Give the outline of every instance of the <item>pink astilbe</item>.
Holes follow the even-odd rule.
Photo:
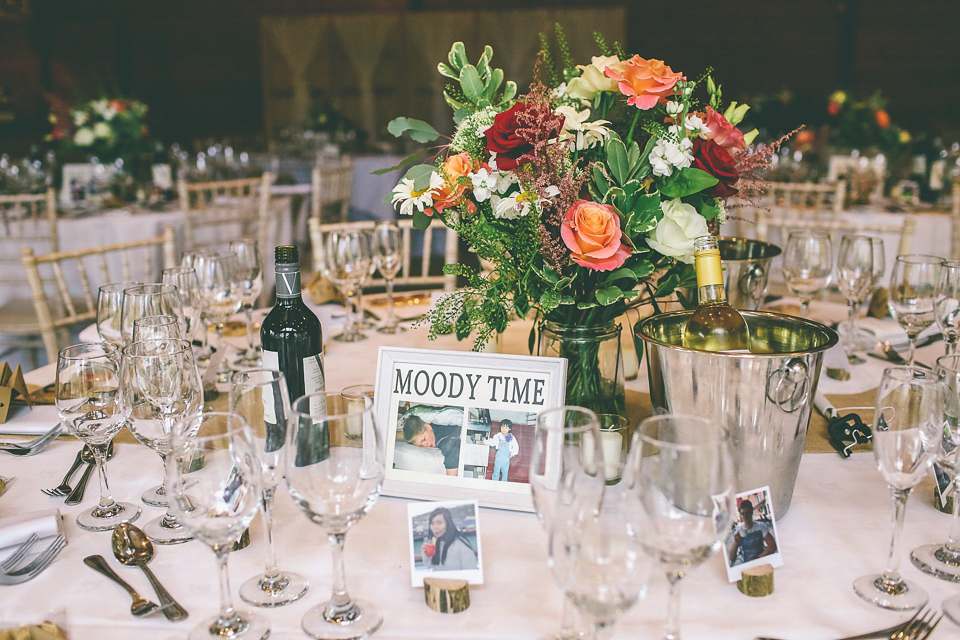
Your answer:
[[[742,203],[732,205],[728,205],[728,209],[749,206],[757,207],[756,200],[766,193],[770,181],[763,177],[763,173],[770,168],[772,159],[779,151],[784,142],[804,127],[802,126],[769,143],[763,143],[752,146],[734,155],[735,165],[740,174],[738,198]]]

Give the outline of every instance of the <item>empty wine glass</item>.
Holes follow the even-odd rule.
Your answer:
[[[235,255],[206,254],[195,257],[194,266],[197,273],[202,314],[208,323],[212,323],[215,327],[217,338],[216,349],[222,349],[226,347],[223,341],[224,324],[241,306],[243,287],[237,275],[237,259]],[[223,358],[217,371],[217,382],[222,383],[227,382],[231,373],[227,360]]]
[[[201,326],[200,305],[198,298],[198,282],[195,269],[191,267],[178,266],[165,269],[162,274],[162,283],[176,285],[180,297],[184,316],[183,338],[191,341],[204,338],[198,335]]]
[[[605,484],[605,480],[598,417],[589,409],[573,406],[565,406],[544,411],[538,415],[534,443],[531,456],[529,477],[535,512],[549,535],[556,530],[566,530],[575,523],[596,515],[599,510]],[[562,602],[561,628],[543,639],[566,640],[582,637],[575,627],[573,605],[566,596]],[[552,565],[554,559],[551,554],[549,561]]]
[[[261,490],[261,469],[251,431],[243,418],[236,414],[224,412],[204,412],[190,419],[196,424],[174,432],[166,466],[166,482],[169,492],[171,509],[179,522],[213,550],[218,560],[221,605],[218,615],[202,620],[188,635],[189,640],[224,638],[247,640],[261,640],[269,636],[271,626],[265,618],[255,613],[235,610],[229,584],[228,555],[234,543],[250,525],[260,506]]]
[[[279,371],[270,369],[255,369],[235,373],[231,378],[229,408],[247,421],[253,433],[263,479],[262,518],[266,552],[265,572],[244,582],[239,589],[240,597],[250,604],[267,607],[284,605],[297,600],[305,594],[308,588],[308,581],[297,573],[278,570],[273,535],[273,504],[277,487],[282,477],[284,447],[290,404],[285,376]]]
[[[373,251],[374,263],[385,281],[387,300],[387,317],[382,326],[376,330],[382,333],[391,334],[403,331],[403,327],[399,327],[394,306],[394,280],[402,266],[403,258],[402,233],[396,221],[383,221],[376,225],[373,232]]]
[[[112,530],[119,522],[133,522],[140,516],[140,507],[129,503],[114,501],[109,489],[105,468],[106,457],[109,444],[125,423],[126,416],[120,393],[119,356],[116,345],[104,342],[73,345],[61,350],[58,355],[56,378],[56,404],[60,420],[74,436],[88,445],[93,454],[100,481],[100,499],[98,505],[77,515],[77,526],[90,531]]]
[[[942,264],[937,285],[934,304],[937,324],[944,336],[945,342],[945,355],[951,355],[955,353],[960,332],[960,261],[947,261]]]
[[[241,352],[235,363],[245,367],[256,367],[260,365],[259,347],[254,344],[252,311],[261,294],[263,287],[263,270],[259,247],[255,238],[241,238],[230,243],[230,249],[237,259],[237,275],[242,291],[241,309],[244,310],[247,341],[247,348]]]
[[[829,234],[819,231],[792,231],[788,238],[783,257],[783,268],[786,284],[790,291],[799,298],[801,305],[801,314],[805,316],[809,315],[809,307],[811,299],[829,284],[833,266],[832,243]]]
[[[376,426],[371,402],[361,411],[349,412],[345,398],[339,394],[316,393],[303,396],[293,402],[286,440],[288,449],[285,462],[287,486],[294,501],[312,522],[319,524],[326,531],[333,553],[333,588],[330,600],[309,610],[301,621],[304,631],[315,638],[330,639],[364,638],[382,625],[382,616],[374,606],[367,602],[350,598],[346,586],[343,559],[343,547],[347,531],[371,509],[379,496],[385,468],[383,442]],[[348,438],[349,427],[358,417],[362,425],[360,436]]]
[[[195,313],[198,313],[201,346],[196,357],[198,364],[205,366],[211,357],[213,349],[209,342],[209,324],[203,308],[204,301],[200,295],[198,277],[194,287],[195,297]],[[197,276],[196,265],[199,258],[206,255],[215,255],[219,252],[213,247],[205,246],[203,247],[195,247],[183,253],[181,261],[181,266],[186,269],[195,271],[193,276]]]
[[[909,344],[907,361],[909,366],[913,365],[918,335],[935,321],[934,303],[940,268],[944,260],[935,256],[913,254],[897,256],[891,276],[889,296],[889,308],[892,316],[907,333]]]
[[[863,599],[880,607],[897,610],[912,610],[922,606],[929,600],[926,591],[914,583],[903,579],[900,574],[900,539],[907,501],[911,491],[927,474],[941,440],[940,432],[943,427],[943,384],[936,372],[912,367],[893,367],[885,369],[877,391],[873,424],[873,448],[880,472],[890,488],[894,508],[893,531],[885,572],[867,575],[854,580],[854,590]]]
[[[121,316],[124,290],[142,284],[134,281],[124,281],[104,284],[98,289],[97,314],[96,324],[99,336],[102,341],[110,342],[119,346],[123,346],[123,339],[121,331]]]
[[[860,306],[869,294],[878,278],[877,269],[882,277],[883,268],[882,251],[882,239],[872,236],[855,234],[842,236],[837,261],[838,287],[848,304],[848,318],[844,326],[844,338],[843,342],[847,356],[851,363],[861,364],[866,361],[857,354],[863,348],[860,338],[859,318]],[[879,265],[873,261],[879,256],[873,244],[880,243]]]
[[[177,289],[174,285],[158,283],[149,283],[130,287],[124,290],[121,312],[121,322],[120,326],[124,344],[130,344],[133,340],[133,325],[135,320],[140,317],[161,315],[172,315],[178,318],[178,322],[183,323],[183,313],[182,306]]]
[[[358,231],[334,231],[327,235],[324,254],[324,271],[328,278],[343,292],[347,299],[345,324],[343,332],[333,337],[334,341],[351,342],[367,339],[365,335],[359,331],[353,311],[353,304],[351,300],[355,295],[362,280],[370,270],[372,259],[369,242],[367,235]]]
[[[707,559],[721,547],[724,534],[728,530],[733,516],[733,464],[728,432],[715,421],[697,416],[665,414],[643,420],[634,435],[628,466],[636,475],[640,500],[646,518],[640,521],[641,539],[666,572],[669,585],[669,596],[663,637],[668,640],[679,640],[680,582],[692,569]]]
[[[133,324],[132,342],[158,338],[177,339],[181,338],[181,326],[177,317],[172,315],[157,315],[155,316],[145,316],[136,319]]]
[[[122,393],[128,417],[127,426],[138,442],[154,450],[165,464],[172,435],[175,431],[198,424],[190,419],[201,411],[203,402],[202,386],[190,343],[181,339],[158,338],[134,342],[122,349]],[[146,523],[142,529],[150,539],[159,544],[174,544],[191,540],[193,536],[176,520],[169,508],[166,486],[162,484],[147,490],[141,497],[142,501],[151,506],[168,507],[167,513]]]

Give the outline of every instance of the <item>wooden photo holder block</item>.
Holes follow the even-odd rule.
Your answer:
[[[431,609],[443,613],[458,613],[466,610],[470,604],[468,580],[462,579],[453,579],[430,577],[424,577],[423,582],[425,599],[426,603]]]
[[[764,564],[749,568],[743,570],[741,578],[737,583],[738,590],[745,595],[752,597],[763,597],[772,594],[774,590],[774,568],[769,564]]]

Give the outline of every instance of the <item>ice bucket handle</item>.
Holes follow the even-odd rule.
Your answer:
[[[767,275],[763,266],[759,263],[753,263],[748,266],[746,271],[741,277],[738,282],[738,286],[740,293],[757,303],[763,294],[766,287]]]
[[[810,384],[810,378],[807,365],[801,358],[791,358],[785,362],[768,377],[767,388],[767,395],[768,399],[787,413],[793,413],[808,403]]]

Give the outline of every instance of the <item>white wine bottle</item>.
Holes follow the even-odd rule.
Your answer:
[[[682,339],[682,346],[693,349],[717,352],[749,352],[749,335],[747,325],[741,314],[727,303],[723,279],[720,254],[717,237],[706,235],[695,239],[695,262],[698,290],[698,308],[688,320],[685,326]]]

